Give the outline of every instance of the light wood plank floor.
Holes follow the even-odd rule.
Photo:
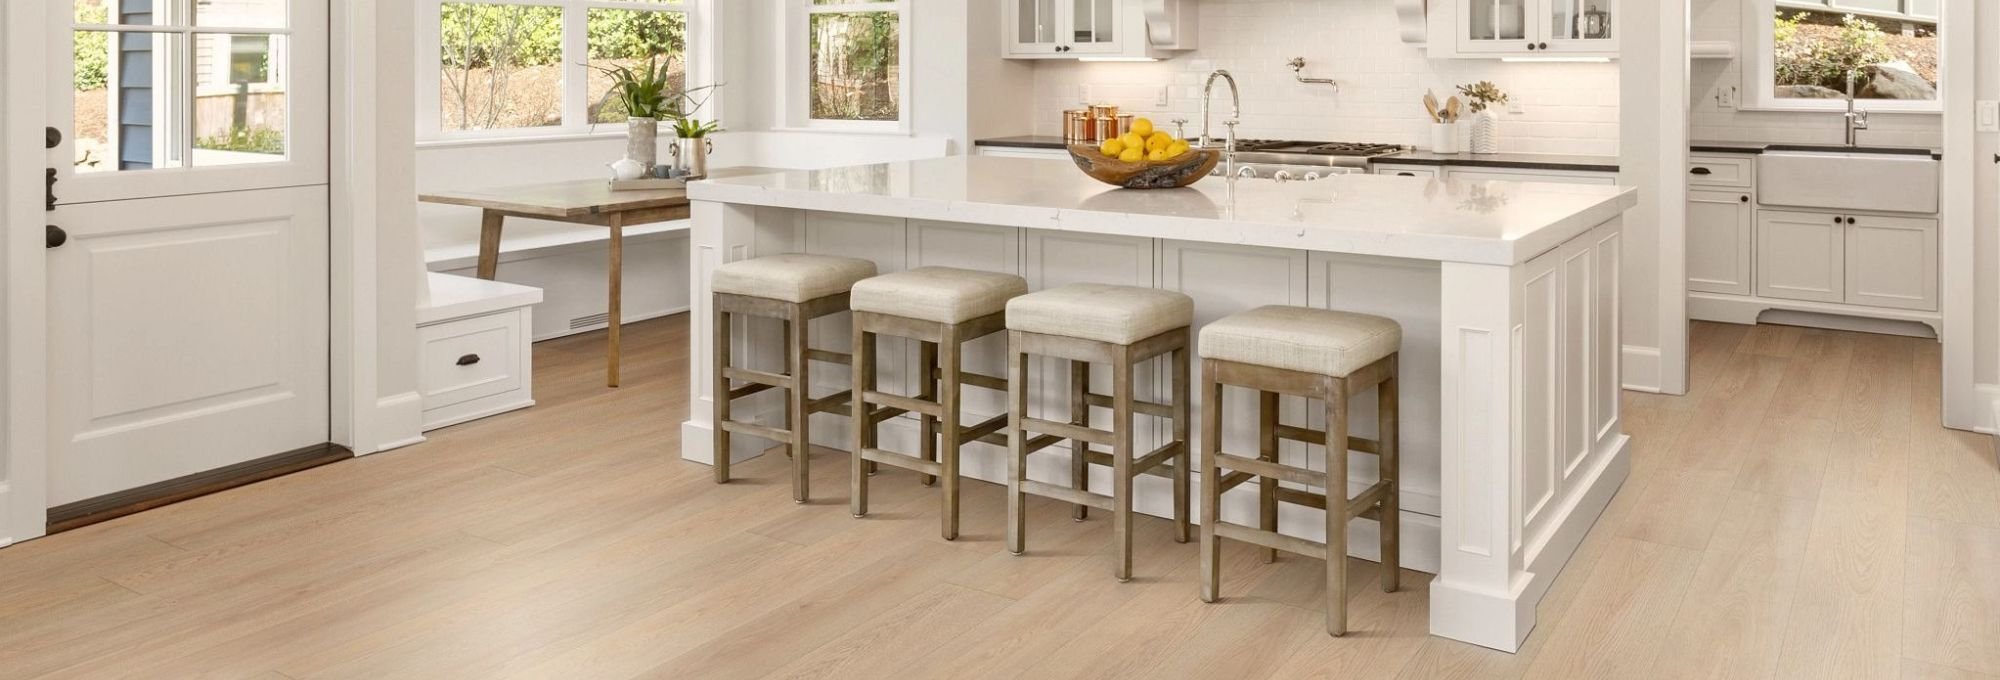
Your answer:
[[[1069,522],[1065,505],[1033,504],[1033,553],[1015,558],[1002,549],[1003,490],[969,482],[960,541],[938,540],[933,491],[892,470],[877,479],[872,518],[854,521],[845,510],[845,458],[821,455],[812,506],[791,504],[781,455],[741,465],[737,484],[714,486],[708,469],[677,458],[687,372],[684,316],[633,325],[626,336],[626,388],[601,388],[601,338],[581,335],[536,347],[538,408],[435,432],[428,444],[317,469],[0,551],[0,678],[710,678],[821,677],[1617,678],[1712,677],[2000,678],[2000,474],[1985,438],[1939,428],[1939,346],[1929,341],[1779,327],[1695,326],[1692,396],[1627,395],[1627,428],[1635,438],[1634,474],[1541,605],[1540,625],[1517,656],[1426,636],[1426,574],[1406,573],[1403,593],[1380,593],[1371,564],[1354,564],[1352,635],[1334,640],[1321,630],[1321,563],[1293,556],[1267,566],[1240,544],[1228,546],[1224,604],[1197,601],[1195,546],[1172,543],[1165,520],[1139,521],[1135,581],[1120,585],[1110,577],[1107,521]]]

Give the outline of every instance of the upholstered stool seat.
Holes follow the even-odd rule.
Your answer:
[[[1328,376],[1345,376],[1397,352],[1401,342],[1401,327],[1394,319],[1342,311],[1273,305],[1235,314],[1202,327],[1198,337],[1202,357]]]
[[[1137,475],[1151,474],[1172,479],[1176,539],[1189,541],[1191,452],[1189,441],[1192,298],[1174,291],[1099,284],[1073,284],[1017,297],[1008,304],[1009,354],[1009,550],[1017,555],[1025,552],[1026,495],[1033,494],[1072,504],[1075,520],[1084,520],[1091,506],[1111,511],[1115,551],[1114,576],[1124,582],[1132,576],[1133,488]],[[1028,416],[1028,359],[1031,355],[1069,361],[1069,418],[1063,421]],[[1066,440],[1070,443],[1070,482],[1067,486],[1027,478],[1028,455]],[[1158,358],[1171,368],[1171,396],[1166,404],[1137,399],[1139,364]],[[1171,435],[1150,451],[1139,450],[1137,415],[1171,421]],[[1112,467],[1112,488],[1109,495],[1089,490],[1090,465]],[[1091,393],[1089,367],[1093,362],[1109,367],[1111,395]],[[1092,427],[1091,407],[1109,408],[1112,420],[1108,429]]]
[[[1220,597],[1220,539],[1227,538],[1263,547],[1268,562],[1281,550],[1326,560],[1326,629],[1336,637],[1347,631],[1347,526],[1355,517],[1378,520],[1383,589],[1392,592],[1399,587],[1399,500],[1398,481],[1399,419],[1398,358],[1402,331],[1395,320],[1365,314],[1269,305],[1227,317],[1206,326],[1199,335],[1203,377],[1201,599],[1212,603]],[[1257,456],[1222,451],[1224,385],[1256,391]],[[1324,509],[1325,540],[1317,543],[1279,532],[1279,503]],[[1260,522],[1254,527],[1222,520],[1220,511],[1221,495],[1249,481],[1256,480]],[[1348,436],[1350,399],[1367,390],[1377,391],[1376,440]],[[1286,395],[1323,403],[1325,430],[1281,423],[1280,397]],[[1354,497],[1347,495],[1350,450],[1378,455],[1377,481]],[[1315,466],[1281,460],[1281,442],[1286,440],[1322,447],[1323,463]],[[1323,492],[1281,485],[1281,481],[1327,490]]]
[[[827,296],[848,292],[855,283],[876,275],[877,269],[873,261],[833,256],[802,254],[782,254],[743,260],[722,265],[713,272],[711,282],[712,292],[770,299],[791,303],[802,303]]]
[[[852,284],[877,273],[876,264],[866,260],[822,255],[780,254],[721,264],[711,275],[714,415],[714,464],[717,483],[730,480],[732,435],[743,434],[783,444],[792,460],[794,500],[803,504],[810,498],[810,415],[823,412],[846,412],[850,395],[845,391],[816,398],[809,396],[811,385],[809,362],[851,364],[850,355],[810,347],[810,320],[847,311]],[[738,316],[770,317],[783,323],[784,374],[731,366],[734,318]],[[751,420],[736,420],[732,415],[733,401],[770,389],[785,391],[784,427],[776,427]]]
[[[1027,293],[1027,283],[1022,277],[1010,274],[931,266],[869,278],[853,285],[850,306],[855,312],[868,312],[949,324],[955,324],[1004,311],[1009,300]]]
[[[1167,290],[1101,284],[1071,284],[1015,298],[1008,305],[1009,330],[1074,338],[1120,345],[1126,345],[1178,328],[1191,326],[1194,302],[1187,295]]]

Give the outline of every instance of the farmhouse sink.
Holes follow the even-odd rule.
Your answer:
[[[1858,210],[1921,213],[1937,213],[1940,163],[1927,153],[1886,153],[1829,146],[1827,150],[1768,150],[1757,159],[1758,203],[1764,206],[1788,206],[1820,210]]]

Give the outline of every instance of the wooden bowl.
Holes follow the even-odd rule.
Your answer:
[[[1125,162],[1102,154],[1094,147],[1086,145],[1069,145],[1068,150],[1077,167],[1092,178],[1111,185],[1133,189],[1159,189],[1185,187],[1207,176],[1221,159],[1221,151],[1211,149],[1192,149],[1176,157],[1160,161]]]

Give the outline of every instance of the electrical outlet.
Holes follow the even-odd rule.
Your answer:
[[[1087,83],[1078,85],[1077,95],[1079,102],[1087,105],[1096,103],[1093,93],[1093,89],[1090,84]]]
[[[1519,96],[1509,98],[1507,105],[1507,112],[1511,114],[1521,114],[1525,113],[1525,104]]]
[[[1157,107],[1165,107],[1169,105],[1169,85],[1159,85],[1156,90],[1156,94],[1154,104]]]
[[[2000,101],[1988,100],[1976,101],[1976,129],[1980,132],[2000,132]]]
[[[1718,108],[1726,110],[1734,109],[1736,106],[1736,86],[1720,86],[1716,91],[1714,99]]]

